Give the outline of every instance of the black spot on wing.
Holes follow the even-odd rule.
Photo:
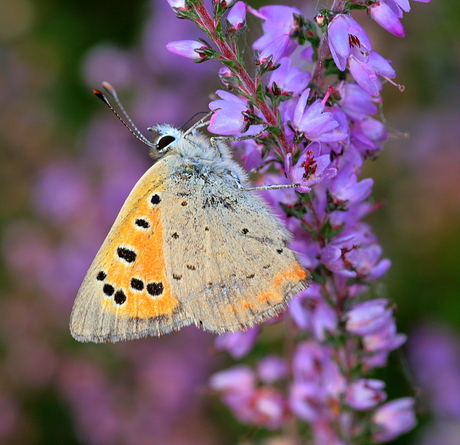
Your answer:
[[[124,260],[129,263],[131,263],[135,261],[137,256],[135,252],[133,250],[126,248],[122,247],[118,247],[117,249],[117,253],[118,257]]]
[[[144,284],[142,280],[136,278],[132,278],[130,284],[131,288],[138,291],[142,291],[144,288]]]
[[[116,304],[121,305],[125,303],[127,298],[124,292],[121,289],[116,291],[114,296],[114,300]]]
[[[151,204],[156,205],[158,205],[161,201],[161,199],[159,195],[158,194],[154,194],[152,195],[150,200]]]
[[[162,294],[164,290],[164,287],[162,282],[152,282],[147,285],[147,291],[150,295],[154,296],[158,296]]]
[[[108,284],[104,284],[103,289],[104,294],[108,296],[112,296],[115,291],[114,287],[112,285]]]
[[[148,229],[150,226],[149,222],[146,220],[142,218],[138,218],[137,220],[136,218],[135,224],[139,227],[146,229]]]
[[[103,271],[99,271],[96,277],[97,280],[100,281],[104,281],[107,276],[107,274]]]

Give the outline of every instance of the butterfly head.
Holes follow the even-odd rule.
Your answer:
[[[166,153],[174,147],[184,136],[184,132],[170,125],[166,124],[160,124],[148,128],[149,131],[157,132],[157,138],[152,142],[152,147],[157,153],[162,154]]]

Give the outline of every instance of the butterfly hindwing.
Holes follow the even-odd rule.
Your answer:
[[[215,333],[238,330],[250,326],[282,311],[291,297],[305,288],[309,281],[307,274],[299,265],[293,253],[287,246],[290,235],[278,219],[257,194],[241,190],[231,178],[210,177],[208,186],[198,177],[190,176],[187,180],[171,186],[164,194],[164,203],[169,211],[161,214],[165,243],[165,256],[167,276],[174,294],[180,302],[186,314],[196,325]]]

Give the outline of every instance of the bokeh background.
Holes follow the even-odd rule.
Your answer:
[[[136,140],[90,92],[104,80],[112,82],[139,128],[163,122],[180,125],[198,111],[206,111],[210,94],[218,88],[216,63],[196,64],[168,53],[164,44],[173,40],[201,37],[201,33],[186,21],[176,19],[165,0],[110,1],[0,0],[0,227],[1,231],[0,308],[0,444],[124,444],[242,444],[252,433],[236,423],[205,386],[209,375],[229,363],[229,358],[213,349],[213,336],[191,327],[167,336],[111,345],[78,344],[69,336],[68,323],[72,303],[84,275],[130,189],[150,164],[146,147]],[[399,330],[408,334],[410,339],[401,352],[393,353],[390,365],[377,376],[386,380],[390,398],[411,395],[419,396],[420,427],[394,444],[460,444],[460,113],[458,104],[460,97],[460,7],[459,2],[434,0],[430,4],[412,3],[413,10],[405,16],[406,39],[391,36],[365,17],[360,17],[379,53],[392,60],[405,93],[387,84],[384,90],[384,115],[394,136],[378,160],[369,162],[362,175],[375,177],[375,199],[386,205],[369,219],[394,266],[371,292],[396,302]],[[310,15],[324,3],[290,1]],[[253,20],[251,30],[257,34],[260,26]]]

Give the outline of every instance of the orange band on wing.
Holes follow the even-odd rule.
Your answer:
[[[286,280],[299,281],[305,279],[307,275],[305,270],[296,262],[291,267],[284,271],[280,272],[275,276],[273,285],[278,289],[280,289],[282,285]]]
[[[286,290],[282,288],[286,282],[290,282],[294,285],[300,281],[306,279],[308,273],[295,261],[289,268],[276,274],[273,280],[272,285],[269,289],[262,292],[258,295],[256,297],[259,302],[263,303],[267,302],[271,300],[272,302],[279,303],[285,298]]]
[[[150,194],[141,193],[145,187],[142,183],[138,190],[134,190],[132,194],[132,202],[127,202],[124,206],[132,206],[136,209],[128,214],[108,244],[106,258],[111,262],[104,282],[113,286],[113,292],[102,296],[105,309],[115,313],[117,317],[144,318],[156,317],[164,315],[172,315],[178,304],[178,300],[173,296],[171,288],[166,278],[163,245],[163,232],[160,215],[161,192],[163,188],[158,187]]]

